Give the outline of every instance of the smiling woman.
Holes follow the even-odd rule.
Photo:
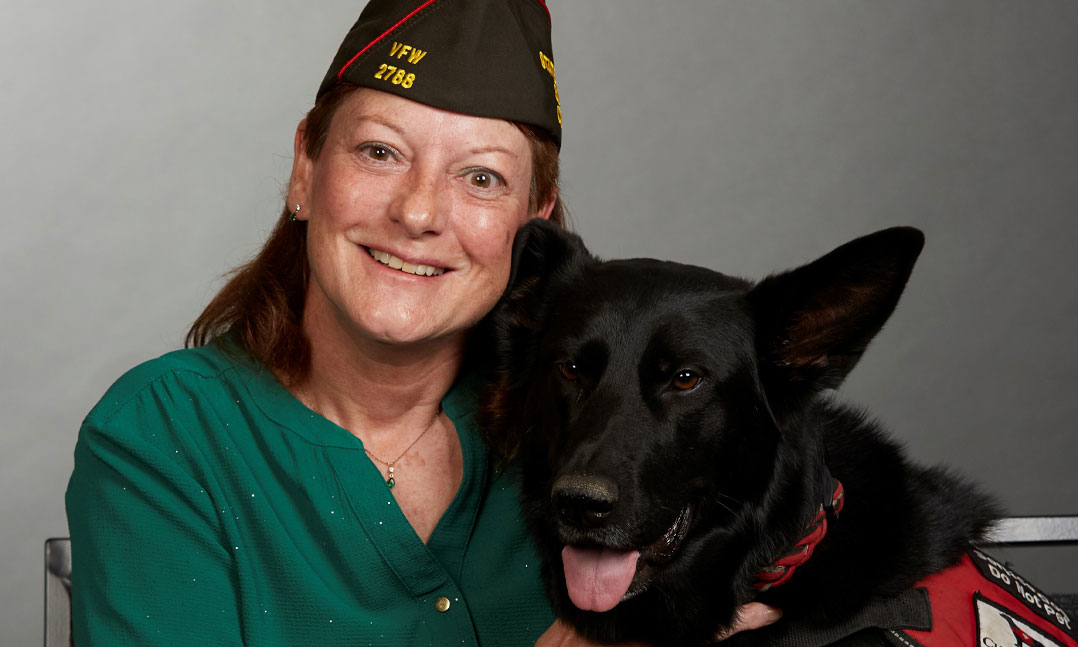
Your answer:
[[[554,620],[539,583],[535,553],[524,536],[512,478],[492,471],[474,423],[475,379],[465,370],[469,331],[497,301],[508,279],[514,233],[531,217],[564,221],[557,188],[560,124],[552,78],[535,51],[550,53],[549,16],[539,0],[444,2],[374,0],[345,39],[309,113],[296,129],[294,163],[285,206],[268,241],[252,261],[238,270],[191,327],[189,348],[143,364],[121,378],[88,416],[80,434],[67,500],[74,555],[73,592],[74,635],[78,644],[352,644],[532,644]],[[490,87],[492,64],[513,86]]]

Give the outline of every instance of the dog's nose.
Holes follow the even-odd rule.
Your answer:
[[[556,513],[563,522],[573,525],[595,526],[599,524],[610,513],[618,499],[618,489],[615,483],[602,477],[573,474],[559,476],[552,487],[551,498]]]

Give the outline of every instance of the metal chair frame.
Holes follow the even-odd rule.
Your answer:
[[[1040,516],[1008,517],[999,520],[988,535],[985,545],[1004,546],[1028,546],[1033,545],[1044,546],[1078,544],[1078,515],[1071,516]]]
[[[51,538],[45,541],[45,598],[44,643],[45,647],[67,647],[72,644],[71,627],[71,572],[72,568],[70,538]]]

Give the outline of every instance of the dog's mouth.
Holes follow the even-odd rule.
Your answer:
[[[671,526],[655,541],[645,546],[628,550],[604,546],[565,545],[562,556],[566,585],[570,599],[577,608],[587,611],[604,612],[614,608],[618,604],[645,591],[656,573],[673,558],[688,533],[691,520],[691,508],[687,506],[681,510]]]

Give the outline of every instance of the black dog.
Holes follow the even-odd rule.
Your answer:
[[[555,612],[591,639],[681,645],[704,644],[733,621],[737,606],[756,599],[784,609],[784,620],[770,628],[738,635],[730,643],[763,644],[796,626],[819,632],[865,615],[872,602],[909,591],[917,580],[956,563],[998,515],[994,501],[943,469],[913,466],[872,420],[821,395],[839,385],[895,308],[923,245],[923,234],[912,228],[889,229],[852,241],[810,264],[754,283],[697,267],[646,259],[601,261],[590,255],[578,237],[538,220],[517,235],[511,286],[486,323],[496,346],[492,386],[484,398],[481,421],[492,442],[521,464],[524,513],[537,544]]]

